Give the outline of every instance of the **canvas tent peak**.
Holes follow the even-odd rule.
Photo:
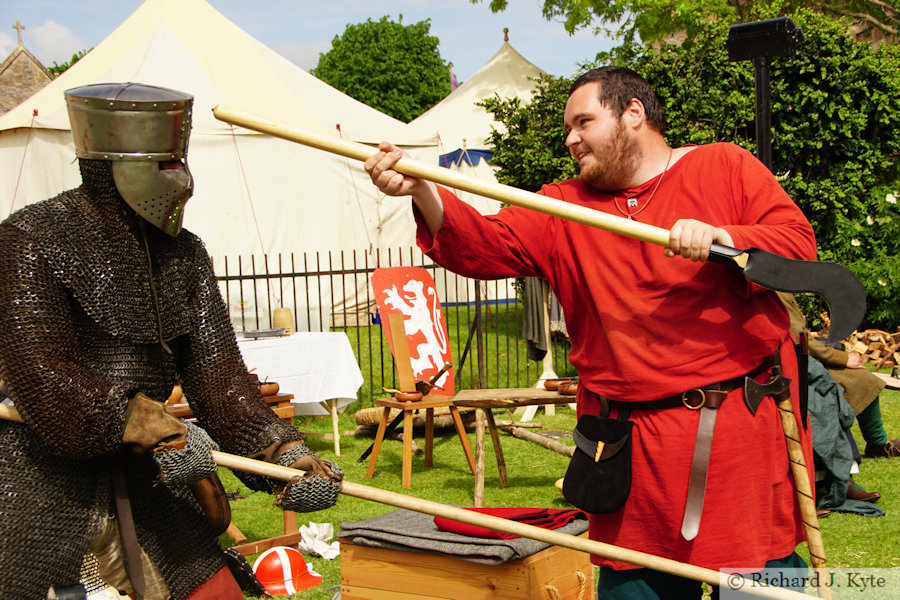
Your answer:
[[[503,99],[517,97],[526,102],[532,97],[538,77],[547,73],[523,57],[508,41],[504,41],[500,48],[489,61],[455,90],[427,111],[409,123],[424,132],[435,132],[440,136],[442,153],[448,153],[465,147],[470,150],[480,150],[489,149],[486,142],[492,127],[500,129],[501,125],[479,104],[483,99],[497,95]]]
[[[261,113],[284,122],[358,142],[375,144],[389,138],[421,158],[437,157],[436,136],[422,135],[417,129],[361,103],[322,82],[247,34],[204,0],[145,0],[130,16],[78,62],[30,98],[0,118],[0,218],[25,205],[55,195],[80,184],[63,91],[91,83],[132,81],[176,89],[194,95],[193,124],[188,161],[197,185],[186,210],[185,227],[202,237],[213,256],[340,250],[406,246],[414,243],[412,218],[403,203],[384,204],[360,167],[250,131],[234,129],[212,117],[212,107],[221,102]]]

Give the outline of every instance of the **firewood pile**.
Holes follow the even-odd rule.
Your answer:
[[[892,334],[884,330],[870,329],[855,332],[843,341],[844,349],[849,352],[856,352],[860,354],[864,364],[872,363],[876,369],[891,368],[900,364],[900,327],[898,331]]]

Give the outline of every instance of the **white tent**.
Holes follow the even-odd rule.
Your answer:
[[[202,237],[218,266],[222,257],[305,252],[345,251],[409,247],[414,243],[414,228],[407,200],[382,197],[371,184],[360,163],[235,127],[214,119],[211,110],[217,104],[229,105],[279,122],[364,143],[393,139],[419,160],[437,161],[436,137],[416,134],[414,128],[367,106],[326,85],[245,33],[203,0],[146,0],[133,14],[79,62],[26,101],[0,118],[0,219],[24,205],[52,196],[80,184],[64,99],[65,89],[93,83],[132,81],[172,88],[195,95],[188,163],[195,179],[195,192],[186,209],[185,227]],[[335,296],[334,305],[345,300]]]
[[[532,98],[537,78],[547,73],[527,60],[505,40],[501,47],[486,64],[444,99],[410,123],[422,131],[439,135],[440,152],[453,170],[477,177],[495,181],[494,169],[481,159],[485,152],[492,151],[487,142],[492,128],[503,130],[502,124],[493,120],[493,115],[478,104],[486,98],[498,96],[502,99],[518,97],[525,104]],[[462,198],[486,214],[494,213],[500,208],[498,203],[465,193],[459,193]]]

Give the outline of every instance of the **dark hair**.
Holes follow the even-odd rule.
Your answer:
[[[613,66],[605,66],[588,71],[577,78],[570,88],[569,95],[584,85],[595,82],[599,83],[598,98],[601,104],[612,110],[620,118],[632,99],[639,99],[643,104],[648,124],[662,134],[666,128],[665,112],[658,98],[652,88],[640,75],[628,68]]]

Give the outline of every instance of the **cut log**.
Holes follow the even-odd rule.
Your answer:
[[[535,433],[526,430],[518,427],[503,427],[504,430],[508,430],[511,434],[518,438],[536,443],[554,451],[562,455],[571,457],[574,453],[575,448],[570,446],[565,445],[557,441]]]

